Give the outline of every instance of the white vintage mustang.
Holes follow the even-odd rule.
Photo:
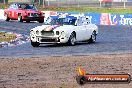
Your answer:
[[[45,44],[48,43],[46,44],[57,43],[67,43],[69,45],[73,45],[71,46],[75,45],[76,42],[83,41],[92,42],[92,43],[96,41],[96,36],[98,32],[98,27],[94,24],[89,23],[89,19],[85,16],[81,16],[77,15],[79,16],[73,16],[57,17],[52,17],[48,23],[48,20],[46,25],[38,26],[30,30],[30,34],[31,44],[33,47],[37,47],[41,44]]]

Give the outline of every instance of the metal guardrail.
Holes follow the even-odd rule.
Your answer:
[[[33,3],[38,3],[44,6],[51,6],[66,7],[80,7],[84,6],[93,7],[100,7],[115,8],[131,8],[132,6],[132,0],[113,0],[113,2],[101,2],[104,0],[32,0],[30,0],[35,2]]]
[[[56,0],[52,1],[48,0],[46,1],[45,2],[45,6],[52,6],[67,7],[80,7],[84,6],[93,7],[101,7],[116,8],[131,8],[132,6],[132,2],[124,2],[126,1],[122,2],[102,2],[98,0],[92,0],[94,1],[90,0]]]

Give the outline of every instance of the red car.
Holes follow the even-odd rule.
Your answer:
[[[5,21],[14,20],[18,20],[20,22],[26,21],[27,22],[34,21],[38,21],[39,23],[43,23],[44,21],[44,12],[43,14],[40,10],[39,12],[34,5],[30,5],[25,3],[14,3],[10,5],[8,9],[5,9],[4,13],[5,19]]]

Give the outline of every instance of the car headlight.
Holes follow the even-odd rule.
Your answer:
[[[56,35],[59,35],[59,31],[56,31]]]
[[[66,34],[63,30],[61,33],[61,37],[65,37],[66,35]]]
[[[33,30],[30,31],[30,36],[33,36],[31,37],[35,36],[35,34]]]
[[[30,16],[30,13],[26,14],[29,16]]]
[[[24,15],[25,16],[28,14],[25,12]]]
[[[36,34],[37,35],[39,35],[39,31],[37,29]]]

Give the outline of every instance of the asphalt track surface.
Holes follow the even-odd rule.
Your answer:
[[[25,44],[9,47],[0,48],[0,57],[31,57],[48,56],[60,56],[67,55],[65,56],[80,55],[87,55],[104,54],[110,54],[131,53],[132,51],[132,26],[99,26],[99,34],[97,35],[97,39],[96,43],[90,44],[82,42],[76,44],[76,46],[57,45],[48,45],[44,44],[39,47],[35,48],[31,46],[30,42],[25,43]],[[44,25],[41,23],[33,23],[35,22],[29,23],[20,23],[16,21],[12,21],[6,22],[2,20],[0,20],[0,31],[6,31],[18,33],[26,35],[29,35],[29,31],[30,29],[40,25]]]

